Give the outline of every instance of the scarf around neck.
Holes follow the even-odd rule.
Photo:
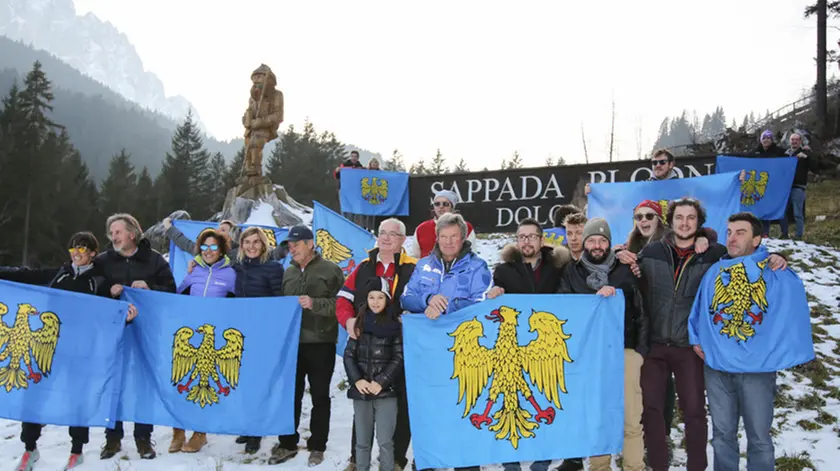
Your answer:
[[[395,337],[401,334],[401,323],[390,315],[386,308],[386,311],[377,315],[368,309],[364,317],[363,332],[371,334],[376,337],[385,338]]]
[[[580,261],[582,263],[589,273],[586,280],[587,286],[596,291],[607,285],[609,272],[615,264],[616,260],[615,256],[612,250],[608,250],[606,259],[600,264],[596,264],[589,260],[586,253],[581,256]]]

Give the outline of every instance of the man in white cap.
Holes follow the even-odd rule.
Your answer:
[[[457,194],[449,190],[440,190],[435,195],[433,202],[434,217],[418,225],[415,231],[415,243],[411,255],[417,259],[428,256],[434,248],[436,241],[436,223],[437,219],[445,214],[455,212],[455,208],[459,201]],[[476,242],[473,226],[467,221],[467,239],[474,247]]]

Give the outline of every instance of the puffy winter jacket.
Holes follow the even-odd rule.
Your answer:
[[[280,263],[270,260],[262,263],[258,258],[245,258],[233,265],[236,273],[235,284],[235,293],[236,297],[261,297],[282,296],[282,286],[284,275],[284,268]]]
[[[608,274],[608,285],[622,290],[625,299],[624,340],[624,348],[633,349],[643,356],[649,352],[649,320],[645,313],[641,293],[639,289],[638,282],[628,266],[617,261]],[[582,262],[578,261],[566,265],[563,271],[559,285],[558,293],[595,294],[596,290],[589,287],[586,281],[590,272]]]
[[[396,397],[397,379],[402,376],[403,364],[403,350],[402,337],[398,327],[395,334],[379,336],[367,330],[363,331],[358,340],[350,338],[346,346],[343,359],[348,378],[351,386],[348,390],[348,398],[358,400],[368,400],[392,397]],[[373,396],[360,393],[355,387],[355,383],[360,379],[377,382],[382,388],[379,394]],[[374,314],[368,312],[365,316],[365,323],[369,325],[373,320]]]
[[[178,288],[177,293],[188,293],[192,296],[213,297],[227,297],[235,293],[236,281],[236,273],[231,263],[230,259],[226,256],[212,265],[208,265],[200,255],[195,257],[196,266],[193,269],[184,279]]]
[[[641,250],[638,260],[641,271],[641,291],[643,295],[645,312],[650,319],[651,329],[650,342],[680,347],[689,347],[688,332],[688,318],[702,279],[708,269],[726,254],[726,247],[717,243],[711,243],[707,251],[701,254],[692,253],[688,256],[681,271],[677,276],[676,257],[673,247],[673,232],[658,241],[650,243]]]
[[[161,254],[152,249],[148,239],[142,239],[138,244],[136,252],[127,258],[111,248],[96,257],[96,263],[102,267],[106,280],[109,285],[119,284],[129,286],[136,281],[145,281],[151,290],[175,293],[176,285],[168,263]]]
[[[462,250],[447,271],[437,248],[431,255],[419,260],[401,298],[402,309],[415,313],[421,313],[427,308],[429,299],[434,295],[441,294],[448,299],[448,306],[444,314],[456,311],[482,301],[486,299],[486,294],[492,286],[492,279],[490,271],[486,262],[471,251],[470,242],[465,242]]]
[[[551,247],[545,246],[541,248],[541,260],[536,272],[529,266],[525,265],[520,251],[514,244],[510,244],[503,249],[501,257],[503,263],[496,266],[493,275],[494,285],[503,288],[507,294],[543,294],[556,293],[564,266],[571,261],[571,254],[568,248],[564,246]]]

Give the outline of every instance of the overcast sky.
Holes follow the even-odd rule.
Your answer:
[[[237,2],[210,0],[75,0],[78,14],[92,12],[125,33],[138,50],[146,68],[162,79],[168,95],[181,94],[192,102],[212,135],[226,139],[242,135],[241,117],[247,103],[250,72],[262,62],[273,68],[285,97],[285,123],[300,127],[307,117],[321,130],[333,130],[341,141],[387,155],[397,147],[409,162],[433,157],[438,147],[453,165],[462,156],[473,169],[493,168],[517,149],[527,165],[541,165],[549,155],[582,163],[581,122],[585,128],[590,161],[607,160],[611,99],[615,99],[618,158],[636,159],[640,128],[643,153],[653,144],[662,119],[688,109],[703,114],[723,105],[729,123],[752,110],[764,114],[797,99],[815,80],[816,19],[803,19],[803,0],[731,0],[683,1],[665,0],[576,2],[556,1],[469,1],[377,2],[242,0]],[[829,30],[829,48],[839,35]]]

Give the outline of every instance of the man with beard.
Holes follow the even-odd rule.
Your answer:
[[[675,157],[671,152],[665,149],[660,149],[654,152],[651,162],[652,166],[652,175],[648,181],[661,181],[679,178],[679,175],[675,169]]]
[[[644,312],[642,299],[636,278],[628,266],[619,262],[610,247],[611,232],[607,221],[601,218],[593,218],[586,223],[583,237],[584,251],[581,259],[566,266],[560,278],[559,293],[596,294],[603,296],[614,296],[617,289],[621,289],[625,300],[624,343],[624,431],[623,464],[625,471],[643,471],[645,467],[643,459],[643,446],[641,419],[642,415],[642,395],[640,378],[643,356],[647,354],[649,341],[649,322]],[[610,471],[610,455],[590,457],[590,471]]]
[[[535,219],[528,218],[520,221],[516,234],[516,244],[510,244],[503,249],[501,255],[502,263],[496,267],[493,274],[494,286],[488,293],[487,297],[491,299],[506,293],[513,294],[548,294],[556,292],[563,267],[572,259],[569,249],[564,246],[549,247],[543,245],[543,229]],[[535,461],[530,467],[531,471],[545,471],[549,468],[551,460]],[[504,471],[517,471],[521,469],[520,462],[504,463]]]
[[[669,467],[664,412],[667,377],[673,373],[685,425],[686,449],[688,457],[687,471],[701,471],[707,468],[706,448],[708,432],[706,419],[703,362],[694,352],[688,340],[687,322],[701,280],[708,269],[727,253],[725,247],[717,243],[711,244],[708,250],[701,254],[694,250],[699,230],[706,220],[705,210],[694,198],[682,198],[669,202],[666,221],[673,230],[660,240],[649,244],[639,253],[639,262],[644,308],[651,321],[651,349],[642,367],[641,379],[644,407],[643,417],[644,439],[648,455],[648,463],[654,471],[666,471]],[[771,268],[785,265],[784,258],[772,254],[769,261]]]
[[[110,249],[97,256],[96,263],[101,266],[112,297],[118,300],[123,292],[123,285],[134,288],[175,293],[176,285],[168,263],[159,253],[152,249],[149,241],[143,237],[143,233],[139,223],[134,217],[128,214],[116,214],[109,217],[106,222],[106,229],[112,244]],[[141,459],[154,459],[156,454],[151,442],[152,425],[135,423],[134,428],[135,443]],[[106,429],[106,443],[100,454],[100,459],[109,459],[121,451],[121,442],[124,433],[122,421],[117,421],[113,429]]]

